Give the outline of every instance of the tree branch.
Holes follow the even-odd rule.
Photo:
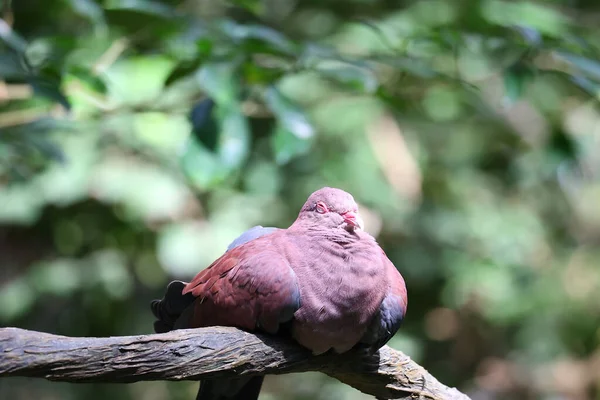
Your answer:
[[[56,381],[122,383],[153,380],[197,380],[248,375],[282,374],[294,372],[321,371],[365,393],[384,399],[417,397],[435,400],[457,399],[468,400],[467,396],[455,389],[446,387],[407,356],[385,345],[376,355],[368,356],[358,351],[352,351],[341,355],[329,354],[314,357],[306,350],[290,341],[266,335],[256,335],[233,328],[214,327],[210,328],[178,330],[164,334],[100,338],[73,338],[14,328],[0,328],[0,377],[16,376],[39,377]]]

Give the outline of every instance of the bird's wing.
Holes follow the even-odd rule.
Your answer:
[[[270,227],[263,227],[259,225],[246,231],[237,238],[228,246],[227,251],[229,251],[235,248],[248,242],[258,238],[275,232],[279,230],[278,228]]]
[[[193,304],[196,299],[191,293],[185,294],[181,293],[188,283],[180,281],[172,281],[168,286],[163,299],[152,301],[151,305],[152,311],[157,319],[154,324],[155,332],[161,333],[176,329],[188,328],[190,317],[194,310]],[[256,226],[243,233],[238,237],[228,246],[227,251],[231,250],[248,242],[279,230],[278,228]]]
[[[188,326],[193,327],[212,326],[216,325],[233,326],[252,331],[258,328],[270,333],[278,332],[279,324],[290,320],[300,305],[300,294],[296,277],[287,260],[278,250],[274,243],[279,235],[273,234],[254,239],[230,250],[194,278],[183,290],[182,295],[192,294],[196,298]]]
[[[367,344],[372,351],[376,351],[390,340],[398,330],[401,325],[407,310],[407,292],[405,282],[402,276],[393,264],[382,251],[382,255],[385,259],[387,277],[389,284],[388,292],[381,304],[379,312],[373,320],[361,342]]]

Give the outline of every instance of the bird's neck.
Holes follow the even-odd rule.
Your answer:
[[[313,221],[309,219],[297,219],[288,230],[292,233],[298,232],[308,237],[312,240],[321,242],[324,241],[328,241],[343,245],[350,245],[360,240],[360,236],[355,232],[350,232],[345,229],[338,227],[328,227],[313,223]]]

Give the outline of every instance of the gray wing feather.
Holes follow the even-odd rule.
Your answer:
[[[375,317],[361,341],[361,343],[367,344],[373,353],[387,343],[391,339],[401,326],[403,319],[405,310],[400,305],[398,298],[393,294],[388,294],[381,304],[379,312]]]
[[[270,227],[255,226],[246,231],[238,237],[228,246],[227,251],[229,251],[234,248],[244,244],[248,242],[258,238],[272,233],[278,230],[278,228]]]

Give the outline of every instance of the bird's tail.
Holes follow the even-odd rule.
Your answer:
[[[159,300],[155,300],[151,302],[151,308],[154,315],[157,319],[154,323],[154,329],[156,333],[164,333],[175,329],[188,327],[181,320],[187,310],[191,310],[191,306],[196,298],[190,293],[183,295],[182,291],[187,283],[180,281],[173,281],[168,286],[163,299]]]
[[[188,315],[194,307],[190,307],[196,298],[190,293],[182,296],[182,292],[186,282],[174,281],[168,285],[164,298],[160,300],[155,300],[151,302],[151,308],[154,315],[157,319],[154,323],[154,329],[156,333],[164,333],[175,329],[184,328],[188,328]],[[196,398],[198,400],[257,400],[259,395],[264,378],[264,376],[258,376],[256,377],[248,377],[228,379],[207,380],[203,380]]]
[[[264,376],[249,377],[228,379],[206,380],[202,381],[196,400],[257,400],[259,395],[264,378]]]

